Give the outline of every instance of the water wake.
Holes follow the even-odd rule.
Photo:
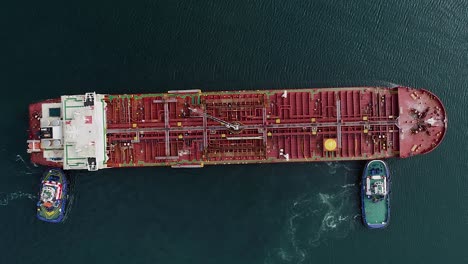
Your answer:
[[[309,263],[308,256],[311,248],[317,247],[331,239],[338,239],[346,237],[356,226],[360,220],[358,212],[359,206],[357,195],[359,188],[356,184],[347,184],[339,186],[337,192],[329,193],[320,193],[309,195],[303,195],[292,202],[288,210],[288,219],[286,225],[286,232],[287,240],[281,247],[273,250],[268,257],[266,263]]]
[[[13,164],[12,160],[8,159],[8,163],[7,166],[10,165],[14,167],[7,167],[6,169],[8,174],[22,175],[22,176],[26,175],[30,175],[36,173],[33,168],[30,167],[21,155],[17,154],[15,158],[16,164]],[[21,191],[14,191],[12,192],[9,191],[5,192],[0,192],[0,206],[8,206],[12,201],[22,199],[37,200],[37,194],[33,194]],[[3,152],[6,149],[2,149]],[[20,166],[22,168],[17,168]]]
[[[24,174],[29,175],[36,173],[39,173],[38,166],[35,164],[31,164],[35,167],[31,167],[24,159],[21,155],[17,154],[15,160],[15,162],[20,163],[23,167],[23,171],[21,171],[17,169],[16,171],[18,171]]]
[[[336,174],[338,168],[340,168],[341,164],[337,162],[326,162],[326,163],[328,167],[328,173],[332,175]]]
[[[327,164],[328,169],[327,173],[332,174],[336,174],[337,170],[342,168],[343,169],[347,172],[353,172],[362,168],[358,167],[360,168],[355,168],[350,164],[349,164],[342,162],[325,162],[326,166]]]
[[[2,192],[0,192],[0,206],[7,206],[10,202],[14,200],[26,198],[26,199],[35,200],[37,199],[37,196],[33,194],[27,193],[25,193],[21,191],[17,191],[17,192],[8,193]]]
[[[27,169],[31,170],[30,166],[28,165],[22,157],[21,155],[17,154],[16,156],[16,160],[14,161],[19,162],[20,162],[24,164],[24,165]]]

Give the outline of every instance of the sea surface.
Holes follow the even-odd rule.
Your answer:
[[[0,85],[2,89],[0,160],[0,263],[74,263],[261,264],[318,263],[468,263],[468,49],[468,1],[339,1],[333,0],[167,1],[26,1],[3,1],[0,10]],[[70,206],[64,224],[50,224],[37,220],[34,213],[42,168],[30,164],[26,149],[29,103],[66,94],[80,94],[91,91],[102,93],[140,93],[199,88],[205,91],[223,90],[378,85],[395,84],[425,88],[439,96],[447,108],[449,128],[443,143],[431,153],[406,159],[388,159],[393,177],[391,223],[386,230],[367,230],[361,223],[359,200],[359,183],[363,162],[214,166],[197,169],[143,168],[69,172],[73,187]]]

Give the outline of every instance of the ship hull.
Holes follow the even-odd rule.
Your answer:
[[[29,150],[32,161],[37,164],[61,167],[65,169],[87,169],[92,170],[104,168],[155,166],[171,166],[177,168],[197,168],[206,165],[296,162],[311,162],[382,159],[394,157],[407,157],[430,152],[440,143],[445,133],[446,125],[445,109],[439,99],[428,91],[401,87],[392,88],[380,87],[344,87],[336,88],[245,91],[202,92],[198,90],[176,91],[160,94],[140,94],[67,96],[30,105],[30,131]],[[421,126],[424,130],[417,134],[413,130],[418,127],[413,108],[423,103],[431,107],[432,127]],[[54,129],[54,122],[61,126],[62,135],[40,131],[46,128]],[[60,117],[50,114],[55,107],[61,110]]]

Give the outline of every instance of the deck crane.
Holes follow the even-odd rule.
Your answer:
[[[203,110],[196,108],[189,107],[188,109],[192,112],[203,117],[203,116],[210,119],[220,123],[226,127],[227,128],[234,131],[240,131],[241,129],[241,124],[237,123],[231,123],[203,112]]]

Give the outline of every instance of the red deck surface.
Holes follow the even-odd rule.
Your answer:
[[[435,96],[424,90],[414,90],[402,87],[394,88],[361,87],[363,88],[335,88],[287,90],[287,96],[283,96],[285,90],[275,90],[170,94],[158,94],[110,95],[106,97],[107,139],[108,167],[169,165],[176,166],[201,166],[205,164],[261,163],[273,162],[300,162],[369,159],[397,157],[405,157],[428,152],[437,146],[445,133],[446,125],[445,112],[441,103]],[[414,133],[412,129],[417,123],[413,110],[415,104],[422,104],[431,109],[426,115],[433,115],[443,121],[444,125],[423,126],[424,133]],[[335,140],[337,147],[334,151],[327,151],[324,147],[324,141],[331,138]],[[238,130],[226,128],[226,123],[240,126]],[[420,98],[413,99],[412,91],[418,91]],[[37,125],[33,119],[31,124],[33,132]],[[33,156],[33,162],[41,163]]]

